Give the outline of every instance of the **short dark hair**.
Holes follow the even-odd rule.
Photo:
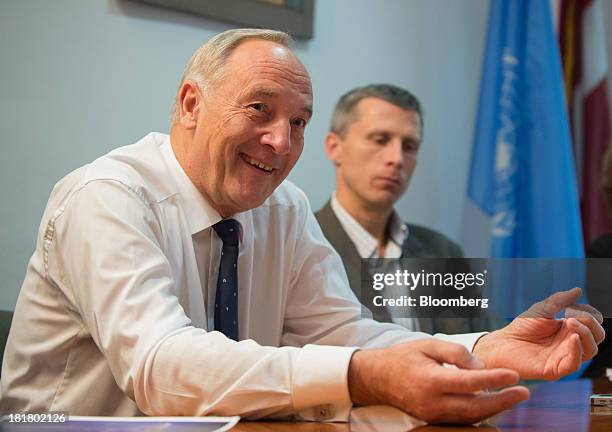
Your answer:
[[[366,86],[354,88],[343,95],[337,102],[332,115],[330,130],[344,138],[348,125],[356,121],[356,114],[355,109],[359,102],[366,98],[377,98],[390,103],[408,111],[415,111],[419,116],[421,127],[421,135],[423,131],[423,114],[420,102],[411,92],[402,88],[388,84],[371,84]]]

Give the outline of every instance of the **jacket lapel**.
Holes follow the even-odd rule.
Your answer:
[[[341,257],[348,276],[350,286],[357,297],[364,305],[371,305],[374,297],[374,291],[366,286],[362,287],[362,260],[354,244],[344,230],[332,209],[329,200],[324,207],[315,215],[326,237]],[[385,322],[391,322],[389,312],[384,308],[377,308],[374,315],[374,319]]]

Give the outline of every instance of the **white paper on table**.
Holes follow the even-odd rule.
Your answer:
[[[184,417],[180,416],[172,417],[117,417],[85,416],[69,416],[69,422],[98,422],[101,426],[112,423],[123,423],[127,428],[130,424],[141,423],[148,423],[152,426],[162,424],[180,424],[182,430],[189,430],[189,425],[196,426],[198,431],[207,432],[224,432],[229,430],[235,426],[241,418],[239,416],[225,417],[218,417],[214,416],[204,417]],[[211,428],[201,428],[207,425]],[[104,430],[103,426],[100,430]]]

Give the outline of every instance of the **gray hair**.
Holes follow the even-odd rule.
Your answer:
[[[179,93],[181,87],[186,80],[192,80],[197,84],[200,90],[204,92],[223,77],[225,62],[236,47],[246,40],[251,39],[260,39],[275,42],[291,49],[293,41],[290,35],[281,31],[265,29],[234,29],[220,33],[209,40],[195,51],[185,68],[178,88],[171,114],[171,125],[179,121],[180,108]]]
[[[421,127],[421,135],[423,132],[423,114],[420,102],[411,92],[396,86],[388,84],[371,84],[366,86],[354,88],[340,97],[334,109],[331,122],[330,130],[335,133],[344,138],[347,129],[350,124],[357,120],[356,107],[360,101],[366,98],[375,98],[383,100],[408,111],[415,111],[419,116]]]

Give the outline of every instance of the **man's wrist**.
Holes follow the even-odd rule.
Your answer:
[[[376,380],[375,376],[376,368],[374,364],[376,353],[374,350],[363,351],[359,350],[354,352],[349,364],[348,373],[348,387],[350,397],[354,405],[363,406],[376,404],[380,402],[379,398],[376,395]]]
[[[496,352],[500,345],[499,330],[494,332],[485,334],[478,339],[475,343],[472,350],[472,354],[484,363],[485,368],[492,368],[496,367]]]

